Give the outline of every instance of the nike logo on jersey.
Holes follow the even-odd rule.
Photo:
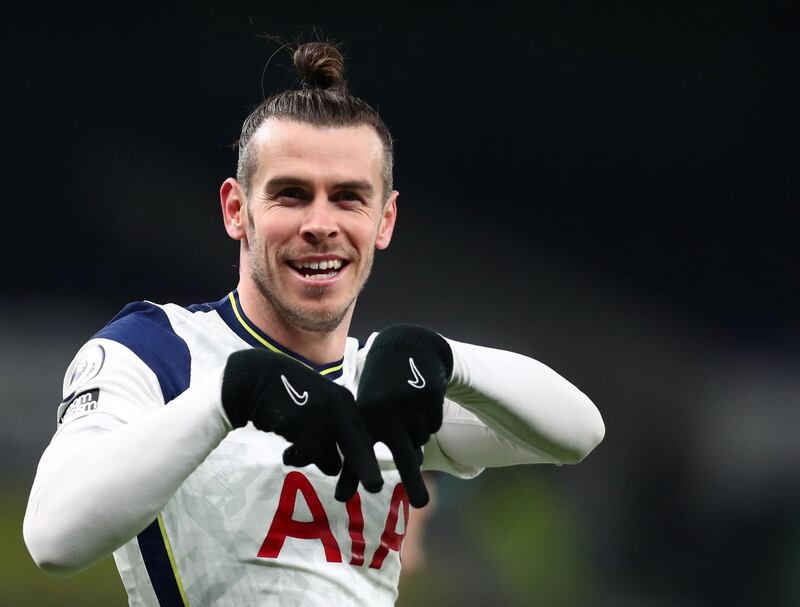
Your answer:
[[[426,383],[424,378],[417,368],[413,359],[410,356],[409,361],[410,367],[413,375],[413,379],[407,380],[407,383],[414,388],[421,389],[425,387]]]
[[[289,382],[285,375],[281,374],[281,379],[289,395],[292,400],[296,405],[301,406],[305,405],[308,401],[309,395],[307,391],[304,391],[302,395],[297,392]]]

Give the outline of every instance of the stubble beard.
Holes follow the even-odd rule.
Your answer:
[[[251,277],[261,295],[269,303],[279,316],[291,326],[304,331],[314,333],[330,333],[339,327],[349,311],[353,307],[360,292],[363,288],[371,271],[373,260],[371,255],[367,261],[363,279],[357,290],[356,294],[340,309],[311,310],[299,305],[290,303],[281,297],[277,284],[278,279],[265,262],[264,257],[258,255],[259,248],[250,246],[249,255],[249,265]],[[324,297],[328,289],[324,287],[309,287],[314,289],[313,294],[319,298]]]

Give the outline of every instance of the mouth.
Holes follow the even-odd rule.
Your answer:
[[[293,270],[302,278],[308,281],[322,282],[334,279],[349,265],[348,261],[338,258],[324,258],[320,259],[308,258],[310,259],[288,261],[287,264]]]

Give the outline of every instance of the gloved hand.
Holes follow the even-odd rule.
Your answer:
[[[393,325],[381,331],[375,339],[367,356],[360,380],[356,403],[374,442],[383,442],[391,451],[412,506],[419,508],[428,503],[429,497],[420,469],[422,462],[422,447],[442,425],[444,395],[453,367],[452,350],[447,342],[435,332],[414,325]],[[343,501],[349,498],[357,489],[359,479],[355,467],[345,456],[345,463],[336,488],[336,498]]]
[[[341,469],[340,449],[347,461],[352,474],[371,492],[380,491],[383,481],[374,453],[373,444],[363,420],[357,410],[353,396],[348,390],[327,379],[288,356],[262,349],[247,349],[231,354],[226,364],[222,384],[222,405],[234,428],[243,427],[249,420],[260,430],[279,434],[292,444],[284,451],[283,460],[286,465],[303,466],[313,463],[326,475],[337,475]]]

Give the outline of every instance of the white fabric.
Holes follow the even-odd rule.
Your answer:
[[[604,437],[605,429],[600,413],[586,395],[547,366],[535,360],[515,353],[448,340],[454,355],[454,367],[445,402],[445,414],[448,420],[436,437],[438,444],[449,460],[461,466],[495,467],[527,463],[575,464],[584,458]]]
[[[287,538],[277,558],[257,556],[277,511],[279,496],[289,473],[299,469],[284,467],[280,457],[287,443],[277,435],[257,431],[251,425],[233,431],[222,410],[219,393],[222,370],[229,353],[249,346],[224,323],[215,311],[190,311],[168,304],[163,308],[175,333],[185,341],[191,354],[191,384],[165,407],[158,381],[152,370],[125,346],[106,339],[94,339],[84,347],[103,346],[106,358],[99,372],[79,386],[79,391],[100,390],[94,407],[67,413],[39,464],[24,522],[24,538],[35,561],[46,570],[62,574],[74,574],[113,551],[132,605],[158,605],[136,536],[160,515],[189,605],[392,605],[396,598],[400,564],[398,552],[389,550],[380,568],[369,567],[385,530],[391,497],[400,480],[388,451],[381,443],[375,447],[386,485],[377,495],[360,490],[365,546],[363,565],[352,565],[351,521],[345,506],[332,498],[335,481],[312,466],[300,469],[319,498],[341,556],[341,562],[329,562],[320,539]],[[537,462],[574,463],[586,455],[604,436],[603,422],[593,404],[571,384],[540,363],[517,354],[450,341],[456,363],[445,403],[443,429],[425,446],[425,466],[470,479],[484,467]],[[336,381],[354,392],[374,334],[363,349],[348,337],[342,376]],[[312,513],[299,493],[291,519],[310,522]],[[403,505],[395,531],[404,531]],[[65,393],[75,387],[65,380]]]

